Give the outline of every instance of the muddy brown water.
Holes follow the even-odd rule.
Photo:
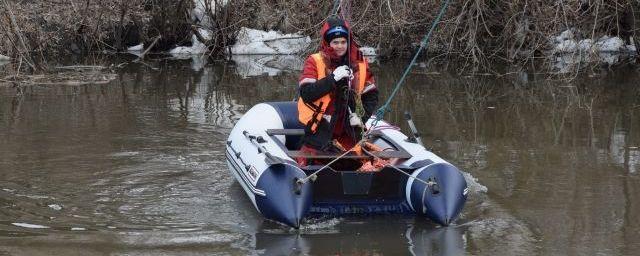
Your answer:
[[[297,79],[296,58],[247,57],[234,63],[206,63],[199,59],[150,61],[147,65],[132,64],[116,71],[118,79],[103,85],[41,85],[0,87],[0,255],[637,255],[640,246],[640,94],[638,72],[630,68],[579,75],[569,82],[531,73],[515,73],[503,77],[458,75],[443,71],[436,73],[417,67],[391,105],[391,112],[385,117],[407,131],[402,117],[404,110],[410,110],[428,148],[467,172],[471,187],[470,198],[460,218],[451,227],[440,227],[423,218],[403,215],[318,217],[307,221],[299,231],[263,220],[226,168],[223,145],[234,123],[253,105],[265,101],[292,100]],[[383,101],[389,95],[406,62],[373,64]]]

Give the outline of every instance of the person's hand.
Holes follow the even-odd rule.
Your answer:
[[[337,81],[339,81],[347,77],[350,77],[351,75],[351,70],[347,65],[343,65],[338,67],[333,71],[334,80]]]

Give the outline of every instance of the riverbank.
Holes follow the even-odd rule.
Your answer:
[[[285,3],[275,0],[237,1],[217,0],[210,1],[194,0],[168,1],[121,0],[91,1],[72,0],[59,3],[40,1],[13,1],[1,0],[0,5],[6,11],[0,17],[0,54],[10,57],[12,61],[22,63],[21,68],[37,69],[57,56],[101,52],[122,52],[137,46],[137,50],[144,52],[168,52],[177,47],[199,47],[204,54],[218,58],[228,58],[230,48],[236,44],[241,31],[248,28],[264,31],[276,31],[287,34],[292,33],[313,39],[307,49],[315,49],[317,44],[317,31],[334,6],[334,1],[300,1]],[[577,63],[614,65],[629,59],[635,63],[638,40],[636,33],[640,24],[635,18],[640,11],[640,4],[630,0],[610,2],[561,1],[551,5],[538,1],[514,2],[507,1],[489,2],[474,0],[462,2],[452,2],[432,38],[424,58],[436,58],[446,61],[452,59],[463,60],[462,68],[478,67],[491,70],[488,63],[500,60],[520,67],[540,58],[552,60],[578,54],[568,61],[572,66]],[[371,46],[381,58],[397,58],[411,55],[437,15],[443,1],[411,2],[362,2],[344,1],[339,10],[352,24],[358,40],[362,45]],[[618,48],[607,48],[605,51],[623,55],[613,64],[601,56],[602,46],[609,38],[614,38]],[[552,64],[548,68],[559,68]]]

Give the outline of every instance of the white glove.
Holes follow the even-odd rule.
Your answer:
[[[347,65],[343,65],[338,67],[333,71],[334,80],[336,81],[339,81],[351,75],[351,71],[349,67]]]
[[[350,125],[352,126],[356,126],[362,128],[364,128],[364,124],[362,122],[361,118],[355,113],[350,113],[349,120]]]

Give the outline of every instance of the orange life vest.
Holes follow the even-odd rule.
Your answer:
[[[309,127],[312,133],[316,132],[318,125],[323,117],[328,114],[325,113],[328,106],[331,101],[331,97],[332,93],[329,93],[311,103],[306,103],[300,97],[297,104],[299,121],[306,126]],[[358,62],[357,82],[355,90],[357,97],[360,97],[365,87],[367,70],[368,66],[366,60]],[[321,53],[316,53],[311,55],[315,62],[317,73],[317,81],[325,77],[327,72],[327,66]]]

